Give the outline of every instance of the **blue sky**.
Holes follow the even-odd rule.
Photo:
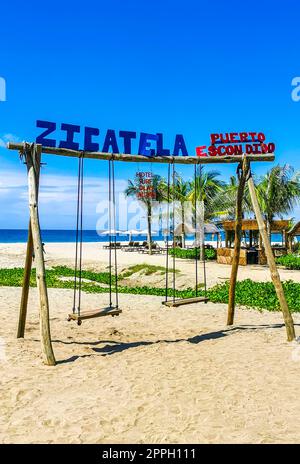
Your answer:
[[[1,57],[0,76],[6,80],[8,101],[0,102],[0,145],[8,138],[33,141],[40,132],[35,126],[38,119],[96,127],[100,129],[100,141],[107,129],[141,131],[152,133],[163,132],[167,146],[171,145],[177,133],[184,135],[190,154],[194,154],[194,146],[207,144],[211,132],[262,131],[276,144],[276,161],[280,163],[288,162],[300,170],[300,139],[299,135],[300,105],[291,99],[292,78],[300,75],[300,61],[299,2],[291,0],[280,2],[265,0],[247,2],[229,1],[162,1],[126,0],[70,2],[53,0],[49,5],[34,1],[24,3],[11,1],[1,5]],[[40,213],[43,228],[66,228],[74,226],[76,161],[52,156],[44,156],[45,165],[42,172]],[[17,154],[0,146],[0,203],[1,211],[0,228],[26,228],[28,220],[25,166],[20,163]],[[97,220],[96,205],[106,189],[106,163],[89,161],[86,165],[86,180],[87,190],[85,227],[94,228]],[[138,168],[150,169],[150,167],[120,163],[115,167],[119,190]],[[224,179],[235,173],[235,166],[218,165],[218,169]],[[271,166],[267,163],[258,163],[253,167],[256,174],[262,174]],[[153,166],[153,171],[165,175],[166,168]],[[187,168],[179,168],[185,176],[191,174]],[[296,208],[294,215],[300,219],[300,210]]]

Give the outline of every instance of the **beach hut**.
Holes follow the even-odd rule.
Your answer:
[[[200,227],[196,228],[196,229],[190,225],[179,223],[176,227],[174,233],[175,237],[182,237],[182,243],[184,243],[183,236],[196,234],[197,236],[197,241],[199,241],[199,237],[201,232]],[[203,232],[204,234],[208,234],[217,235],[217,248],[218,248],[220,240],[220,236],[221,232],[220,231],[216,225],[212,223],[205,223]]]
[[[211,223],[205,223],[204,226],[204,234],[211,234],[212,236],[212,241],[214,241],[214,237],[216,234],[217,238],[217,242],[216,246],[218,249],[221,244],[221,232],[220,230],[215,224]]]
[[[267,264],[267,259],[262,244],[258,223],[255,219],[244,219],[242,222],[243,241],[240,253],[239,265],[256,264]],[[221,264],[231,264],[234,250],[233,248],[235,225],[235,220],[226,220],[221,223],[225,233],[225,247],[218,248],[217,255],[217,262]],[[288,232],[290,228],[290,220],[274,220],[271,225],[271,233],[281,233],[281,244],[272,244],[272,249],[275,256],[279,256],[287,252],[287,242]]]
[[[300,236],[300,221],[299,221],[290,228],[290,229],[287,233],[287,247],[289,252],[293,252],[293,246],[295,239],[295,238]]]

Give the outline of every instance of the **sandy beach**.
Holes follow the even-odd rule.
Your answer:
[[[213,303],[190,305],[170,309],[162,306],[160,297],[120,294],[121,316],[114,318],[101,318],[83,322],[82,327],[66,320],[72,305],[72,290],[49,288],[52,340],[58,364],[53,368],[42,365],[40,351],[37,290],[33,288],[30,292],[25,340],[15,339],[21,288],[0,287],[1,315],[1,343],[3,350],[1,361],[0,443],[278,443],[299,442],[300,390],[300,345],[287,342],[281,313],[237,308],[235,325],[229,329],[226,325],[226,305]],[[47,267],[59,264],[73,265],[75,244],[49,244],[45,246]],[[0,244],[0,267],[23,267],[25,244]],[[98,244],[86,243],[84,247],[84,268],[100,270],[107,269],[107,252]],[[138,263],[148,263],[165,266],[165,256],[118,252],[119,270]],[[208,286],[229,278],[230,266],[207,263]],[[248,266],[239,269],[239,279],[270,280],[268,267]],[[178,288],[190,285],[194,266],[192,262],[178,260]],[[107,304],[107,294],[83,294],[85,308],[100,307]],[[145,276],[138,274],[136,281],[162,285],[163,276]],[[281,278],[300,282],[300,272],[280,269]],[[299,335],[300,316],[294,314],[297,335]]]

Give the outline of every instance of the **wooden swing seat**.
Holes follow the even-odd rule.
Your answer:
[[[68,315],[68,321],[74,320],[79,322],[83,320],[88,319],[106,316],[118,316],[121,312],[122,314],[122,310],[117,308],[111,307],[106,307],[106,308],[91,310],[84,311],[80,312],[80,316],[76,313],[72,313]]]
[[[162,304],[169,307],[177,307],[183,305],[196,303],[201,302],[205,302],[209,301],[209,298],[205,297],[201,296],[203,297],[196,297],[180,299],[171,300],[167,301],[163,301]]]

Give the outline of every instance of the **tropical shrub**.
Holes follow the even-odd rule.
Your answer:
[[[169,254],[174,257],[174,253],[176,258],[185,259],[195,259],[196,256],[199,260],[200,252],[199,248],[185,249],[179,248],[175,248],[173,251],[173,247],[169,249]],[[208,249],[205,249],[205,259],[208,260],[215,260],[216,258],[216,250],[212,248]]]
[[[279,302],[272,282],[255,282],[249,279],[237,282],[236,287],[236,303],[244,306],[261,309],[266,309],[272,311],[280,309]],[[283,284],[284,291],[290,310],[300,312],[300,284],[292,281],[285,281]],[[212,287],[208,292],[210,301],[224,303],[228,303],[229,286],[229,282],[223,283]]]
[[[278,311],[280,308],[274,286],[272,282],[257,282],[247,279],[236,283],[236,303],[243,306],[260,309],[265,309],[271,311]],[[62,266],[47,270],[47,284],[49,288],[67,288],[72,289],[74,284],[72,279],[75,270]],[[106,293],[110,290],[107,284],[109,277],[109,273],[83,271],[83,278],[90,281],[82,281],[82,290],[87,293]],[[286,280],[283,284],[284,291],[289,308],[293,312],[300,312],[300,283]],[[10,286],[19,287],[22,285],[24,270],[20,268],[12,269],[0,269],[0,286]],[[120,293],[146,295],[155,295],[165,298],[165,288],[143,286],[129,287],[119,284],[118,289]],[[228,303],[229,287],[229,281],[215,286],[207,290],[207,295],[210,301],[216,303]],[[188,288],[184,290],[175,290],[175,298],[188,298],[196,296],[195,288]],[[33,269],[30,282],[30,286],[36,286],[35,274],[35,270]],[[198,288],[197,296],[203,296],[205,291],[201,288]],[[167,294],[171,297],[174,293],[170,288]],[[62,277],[70,277],[70,280],[63,280]]]
[[[277,258],[276,259],[276,263],[280,265],[284,266],[288,269],[295,270],[300,270],[300,256],[299,256],[292,254],[286,254],[288,255],[281,256]]]

